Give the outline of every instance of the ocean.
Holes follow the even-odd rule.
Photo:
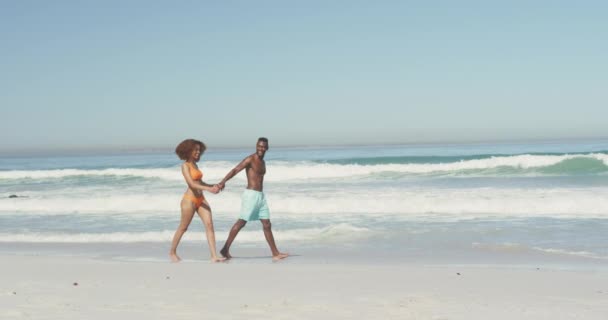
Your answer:
[[[266,155],[267,167],[264,189],[269,202],[276,241],[280,249],[292,253],[295,261],[360,261],[368,259],[409,263],[500,264],[516,265],[545,264],[560,266],[608,266],[608,140],[520,143],[434,144],[321,147],[271,147]],[[59,254],[166,260],[171,239],[180,218],[179,204],[186,187],[180,171],[180,160],[169,150],[165,153],[7,157],[0,157],[0,252],[11,254],[37,254],[41,252]],[[212,208],[219,250],[238,215],[241,194],[247,183],[242,172],[226,184],[226,189],[218,195],[205,194]],[[206,183],[216,183],[243,158],[254,152],[254,148],[220,149],[210,146],[199,162]],[[233,246],[233,252],[244,257],[269,255],[260,224],[252,221],[240,233]],[[196,216],[183,240],[183,247],[193,260],[208,258],[207,246],[200,220]]]

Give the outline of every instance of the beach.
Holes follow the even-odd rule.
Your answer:
[[[287,259],[273,263],[260,223],[253,220],[240,232],[231,249],[234,260],[212,265],[201,220],[195,216],[177,251],[184,261],[170,264],[167,252],[179,220],[179,203],[185,189],[179,161],[172,153],[0,157],[0,289],[0,319],[164,319],[168,318],[263,319],[606,319],[608,304],[608,141],[564,142],[506,144],[388,145],[307,148],[275,148],[268,151],[264,189],[269,203],[274,236],[279,249],[292,255]],[[239,214],[240,199],[247,182],[242,173],[231,180],[221,194],[205,194],[212,208],[218,251]],[[253,149],[210,150],[198,162],[207,183],[217,182]]]
[[[425,266],[421,265],[318,263],[300,263],[289,261],[273,263],[268,258],[254,263],[236,259],[232,262],[215,264],[204,261],[187,261],[176,264],[166,262],[101,260],[78,257],[26,256],[3,255],[0,286],[3,290],[0,301],[0,318],[5,319],[163,319],[171,318],[182,319],[206,318],[223,319],[460,319],[604,319],[608,313],[608,272],[604,270],[566,270],[542,268],[525,268],[442,265]]]
[[[3,1],[0,7],[2,54],[0,61],[0,244],[0,320],[25,319],[211,319],[250,319],[608,320],[608,107],[606,41],[608,1],[569,2],[561,1],[172,1]]]

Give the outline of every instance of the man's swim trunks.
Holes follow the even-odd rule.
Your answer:
[[[241,209],[239,218],[246,221],[250,221],[264,219],[269,219],[270,214],[266,199],[264,193],[262,192],[249,189],[246,189],[242,196]]]

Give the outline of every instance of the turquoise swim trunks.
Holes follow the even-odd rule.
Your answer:
[[[270,214],[266,199],[264,193],[262,192],[249,189],[246,189],[242,196],[241,209],[239,218],[246,221],[250,221],[264,219],[269,219]]]

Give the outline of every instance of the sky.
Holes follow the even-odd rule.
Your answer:
[[[217,147],[249,146],[265,135],[274,146],[417,143],[608,137],[608,3],[604,1],[212,1],[0,1],[0,151],[84,148],[147,148],[173,146],[185,138],[195,138]]]

